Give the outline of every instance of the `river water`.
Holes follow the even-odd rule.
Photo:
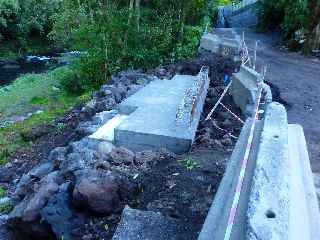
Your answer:
[[[22,75],[28,73],[43,73],[47,71],[63,65],[66,65],[71,63],[75,57],[79,57],[79,56],[84,53],[76,51],[61,53],[57,54],[53,54],[45,56],[27,56],[18,60],[9,61],[4,61],[0,60],[0,87],[7,85],[13,82],[17,78]]]
[[[23,74],[30,73],[42,73],[48,70],[53,67],[53,63],[49,61],[30,61],[29,62],[27,58],[23,59],[21,59],[14,61],[0,61],[0,86],[8,85],[9,84],[17,78]]]

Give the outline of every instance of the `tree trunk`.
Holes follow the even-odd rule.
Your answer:
[[[135,0],[135,6],[137,17],[137,28],[139,32],[140,29],[140,6],[141,0]]]
[[[130,26],[133,14],[134,0],[130,0],[129,5],[129,11],[128,22],[127,26],[128,25],[129,28]],[[125,49],[127,47],[128,37],[128,29],[125,33],[124,40],[124,45]]]
[[[129,13],[128,22],[128,26],[131,22],[132,16],[133,14],[134,0],[130,0],[129,7]]]

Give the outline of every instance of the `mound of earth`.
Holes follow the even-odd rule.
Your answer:
[[[149,231],[144,231],[144,237],[157,236],[167,228],[167,239],[196,239],[225,170],[226,165],[242,126],[231,114],[220,108],[213,114],[213,120],[205,121],[205,118],[223,91],[223,76],[236,70],[236,66],[229,60],[217,56],[201,55],[195,59],[163,67],[144,73],[140,71],[126,71],[113,76],[110,82],[102,87],[85,106],[77,106],[64,117],[56,120],[54,124],[36,127],[29,137],[33,144],[32,151],[21,151],[16,153],[11,163],[0,169],[0,183],[8,189],[8,197],[14,209],[0,217],[0,239],[32,240],[43,239],[113,239],[117,240],[128,238],[128,227],[136,226],[132,231],[140,232],[147,223]],[[178,73],[196,75],[204,64],[210,67],[210,87],[194,144],[188,153],[181,155],[176,155],[164,149],[157,152],[148,151],[134,152],[122,147],[116,147],[111,143],[87,138],[91,134],[117,113],[116,105],[151,81],[158,78],[169,78]],[[240,112],[233,103],[231,96],[227,95],[223,103],[240,116]],[[63,131],[56,131],[62,123],[66,126]],[[161,229],[152,228],[152,224],[161,225]]]

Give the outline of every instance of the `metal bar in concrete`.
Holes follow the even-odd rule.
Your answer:
[[[209,120],[216,109],[223,98],[226,94],[228,90],[231,86],[232,84],[232,80],[231,80],[227,87],[226,87],[224,91],[217,102],[213,108],[207,116],[205,120]]]

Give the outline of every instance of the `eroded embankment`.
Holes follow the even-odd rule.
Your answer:
[[[174,229],[175,239],[196,239],[224,172],[225,166],[241,129],[241,124],[225,111],[218,109],[213,117],[214,121],[207,122],[203,120],[223,91],[223,74],[234,72],[235,66],[231,61],[210,54],[201,56],[196,59],[171,65],[151,71],[147,74],[135,71],[122,72],[115,76],[95,94],[94,99],[84,106],[78,106],[64,117],[56,120],[54,124],[38,126],[28,136],[33,143],[32,151],[17,152],[11,162],[0,170],[1,185],[8,189],[8,194],[14,210],[1,216],[2,222],[0,239],[111,239],[120,220],[123,208],[128,205],[132,208],[145,211],[160,212]],[[203,65],[210,66],[210,87],[194,144],[188,154],[178,156],[165,150],[157,152],[146,151],[142,152],[133,152],[127,149],[114,146],[110,143],[93,140],[86,137],[95,131],[116,113],[116,105],[155,78],[172,78],[176,73],[196,75]],[[236,113],[240,115],[240,111],[234,105],[230,95],[223,102]],[[62,122],[65,127],[57,131]],[[157,229],[146,229],[146,233]]]

